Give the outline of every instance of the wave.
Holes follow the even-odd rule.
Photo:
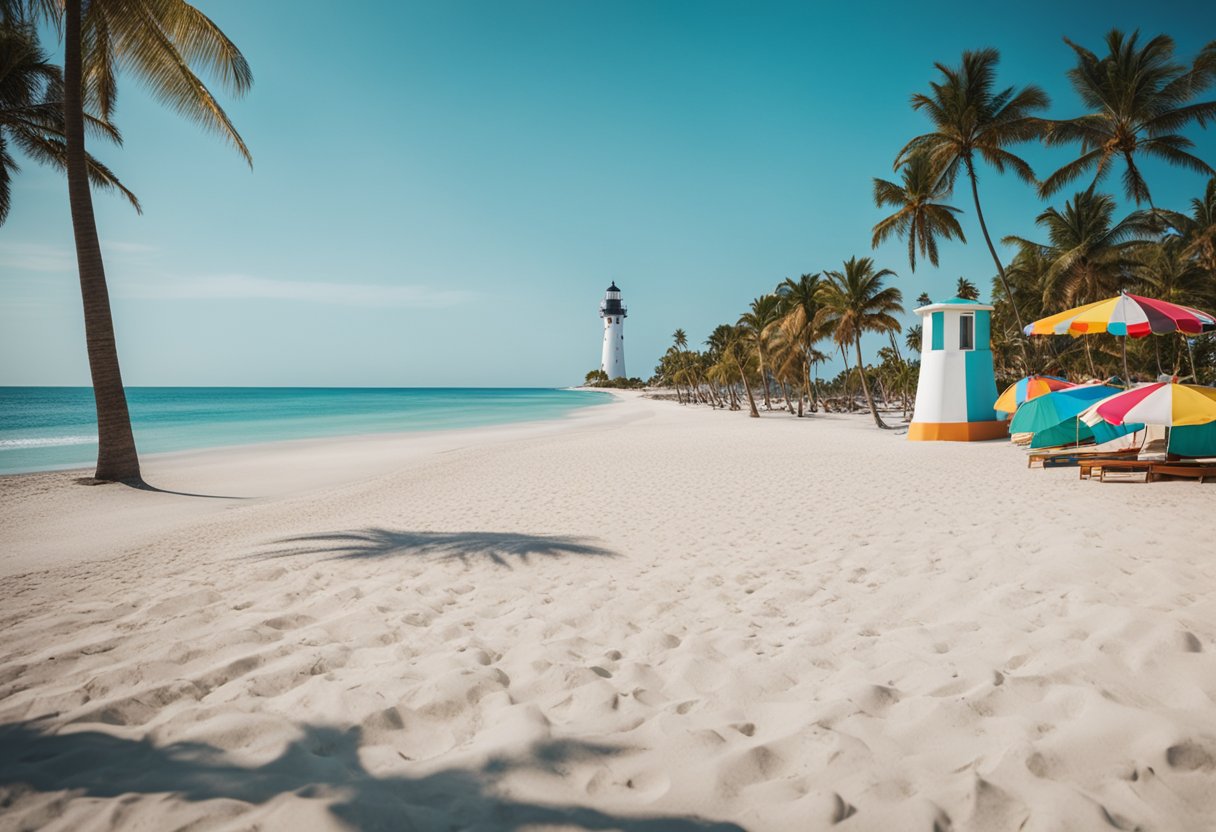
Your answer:
[[[73,435],[71,436],[39,437],[35,438],[0,439],[0,451],[39,447],[70,446],[75,445],[96,444],[98,440],[97,435]]]

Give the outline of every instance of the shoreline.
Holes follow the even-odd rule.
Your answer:
[[[149,539],[220,510],[224,503],[281,499],[381,476],[431,457],[471,446],[483,446],[591,427],[612,416],[606,412],[625,397],[616,395],[601,403],[583,406],[557,417],[463,428],[313,437],[155,453],[140,457],[145,481],[156,495],[143,494],[144,500],[131,500],[137,490],[118,483],[82,484],[76,480],[91,478],[92,466],[0,475],[0,537],[6,541],[6,552],[0,559],[0,577],[118,556],[131,544],[126,535],[133,530],[138,538]],[[56,556],[55,551],[95,546],[100,554],[83,558]],[[56,511],[55,535],[48,535],[42,521]],[[48,492],[58,492],[59,499],[46,506]],[[23,522],[21,515],[32,510],[33,523]]]
[[[428,434],[460,430],[472,430],[560,420],[581,410],[610,404],[612,400],[609,396],[603,402],[571,406],[565,413],[537,418],[513,419],[456,427],[426,426],[403,430],[390,429],[348,433],[323,433],[274,439],[254,439],[223,444],[206,444],[159,451],[141,452],[141,461],[171,455],[213,451],[234,451],[241,448],[255,448],[265,445],[323,440],[340,440],[382,436],[387,437],[406,436],[419,433]],[[256,391],[273,390],[290,390],[359,392],[385,390],[394,392],[401,391],[483,392],[489,390],[541,392],[554,391],[605,392],[586,388],[304,388],[270,388],[192,387],[184,388],[163,387],[159,388],[131,388],[142,390],[231,390],[235,389]],[[92,467],[93,463],[69,463],[28,470],[0,471],[0,478],[47,473],[63,473],[84,471]],[[92,456],[96,457],[96,437],[94,433],[88,442],[76,443],[94,448]],[[74,391],[86,391],[91,388],[66,387]],[[16,389],[45,389],[25,387]]]

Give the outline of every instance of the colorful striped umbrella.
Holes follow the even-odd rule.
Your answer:
[[[995,410],[1011,414],[1017,411],[1020,405],[1030,400],[1058,390],[1061,390],[1076,386],[1062,378],[1040,375],[1031,375],[1017,381],[1006,389],[998,398],[994,406]]]
[[[1216,388],[1211,387],[1162,382],[1139,386],[1101,400],[1083,412],[1079,418],[1089,426],[1103,420],[1116,426],[1131,422],[1170,427],[1201,425],[1216,421]]]
[[[1026,326],[1024,332],[1028,335],[1079,335],[1103,332],[1118,336],[1143,337],[1152,334],[1179,332],[1194,334],[1216,331],[1216,316],[1196,309],[1159,300],[1124,293],[1119,296],[1065,311],[1036,321]]]

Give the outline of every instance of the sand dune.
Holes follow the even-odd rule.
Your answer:
[[[282,447],[177,456],[149,466],[162,489],[235,488],[251,499],[224,501],[71,485],[67,474],[12,478],[3,484],[4,571],[0,584],[0,828],[634,830],[962,830],[1205,829],[1216,814],[1216,569],[1210,542],[1213,489],[1190,482],[1131,485],[1077,482],[1075,470],[1028,471],[1010,446],[909,443],[851,416],[755,419],[624,396],[619,403],[558,424],[429,438],[395,438],[293,445],[291,470],[318,470],[310,480],[263,473]],[[224,461],[239,461],[244,478],[225,484]],[[86,546],[90,523],[103,530]]]

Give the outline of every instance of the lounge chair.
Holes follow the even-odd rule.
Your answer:
[[[1042,468],[1075,467],[1088,461],[1114,459],[1133,459],[1140,450],[1136,448],[1124,449],[1101,449],[1094,446],[1087,447],[1075,447],[1064,449],[1045,449],[1033,451],[1028,454],[1028,468],[1035,467],[1036,461]]]
[[[1197,479],[1202,485],[1208,477],[1216,481],[1216,460],[1208,460],[1204,461],[1172,461],[1151,463],[1148,480],[1152,481],[1159,477],[1164,476]]]

